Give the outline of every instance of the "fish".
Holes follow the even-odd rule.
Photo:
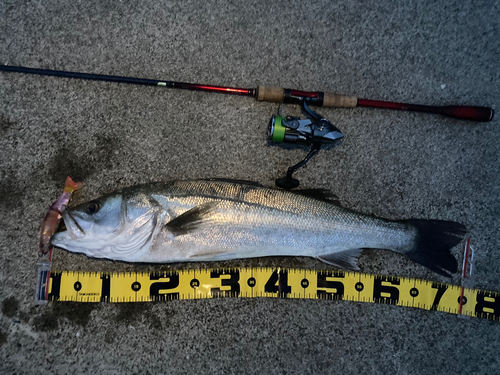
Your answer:
[[[292,191],[268,188],[256,183],[218,179],[184,180],[151,183],[124,188],[64,211],[62,215],[67,230],[55,234],[52,239],[53,245],[71,252],[83,253],[90,257],[130,262],[149,263],[205,262],[271,256],[300,256],[313,257],[332,266],[350,270],[359,270],[357,260],[362,251],[367,248],[391,250],[427,267],[438,274],[449,277],[457,271],[457,261],[450,250],[462,240],[467,231],[464,225],[450,221],[418,219],[390,220],[362,214],[340,206],[331,193],[320,189],[305,191]]]
[[[52,203],[42,222],[40,230],[39,245],[40,252],[43,256],[49,252],[51,245],[50,241],[53,235],[56,231],[62,217],[62,212],[68,204],[73,192],[80,189],[83,183],[79,182],[74,182],[71,177],[67,176],[65,183],[64,191],[58,199]]]

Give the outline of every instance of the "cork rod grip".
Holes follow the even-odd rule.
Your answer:
[[[256,97],[258,101],[280,102],[284,100],[284,91],[286,91],[282,88],[269,86],[270,87],[262,86],[258,86],[257,88]]]
[[[337,107],[352,108],[357,106],[358,99],[356,97],[346,96],[338,94],[325,92],[324,94],[323,107]]]

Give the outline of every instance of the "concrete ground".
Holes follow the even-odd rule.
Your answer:
[[[0,73],[0,260],[0,373],[117,374],[129,373],[162,374],[180,373],[341,374],[500,374],[500,323],[479,319],[461,319],[449,314],[383,305],[328,301],[253,299],[233,299],[114,305],[54,303],[42,308],[33,304],[39,227],[49,205],[60,194],[67,174],[85,183],[85,188],[74,197],[75,205],[120,187],[158,180],[217,177],[254,180],[269,186],[292,164],[303,158],[304,150],[286,150],[266,145],[266,126],[277,105],[247,98],[147,87]],[[500,7],[498,2],[428,1],[255,1],[235,2],[194,1],[48,2],[5,1],[1,2],[0,64],[111,74],[244,87],[271,85],[307,90],[333,91],[365,98],[440,105],[463,104],[497,107],[500,100]],[[331,189],[346,207],[388,218],[421,218],[459,221],[468,226],[476,252],[474,287],[500,291],[499,115],[489,124],[461,121],[435,115],[360,108],[317,110],[346,133],[342,147],[321,153],[299,174],[303,187]],[[360,260],[361,271],[449,281],[395,254],[381,251],[365,251]],[[53,268],[86,270],[141,269],[134,265],[89,259],[57,249]],[[269,258],[226,262],[221,265],[326,267],[315,260],[303,258]],[[452,250],[460,264],[462,246]],[[203,264],[196,267],[214,267],[222,264]],[[298,113],[291,105],[287,112]]]

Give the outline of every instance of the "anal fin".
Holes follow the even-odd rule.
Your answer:
[[[362,253],[363,249],[356,248],[334,253],[317,256],[317,259],[325,263],[342,268],[353,271],[358,271],[359,269],[357,262],[359,255]]]

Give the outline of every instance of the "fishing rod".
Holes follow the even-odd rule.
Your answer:
[[[31,68],[15,66],[0,65],[0,71],[81,79],[144,85],[199,91],[214,92],[235,95],[254,97],[259,101],[278,102],[293,104],[299,104],[303,100],[309,105],[328,107],[341,107],[345,108],[366,107],[433,113],[460,119],[488,122],[492,120],[494,113],[493,109],[487,107],[469,106],[433,106],[364,99],[327,92],[310,92],[266,86],[259,86],[255,88],[240,88],[187,83],[161,80],[116,76]]]
[[[474,106],[434,106],[372,100],[326,92],[311,92],[267,86],[259,86],[255,88],[239,88],[188,83],[162,80],[84,73],[13,66],[0,65],[0,71],[79,79],[164,87],[178,89],[211,92],[252,97],[260,101],[274,102],[300,105],[303,112],[307,118],[303,119],[296,117],[286,117],[282,114],[273,116],[268,127],[268,135],[271,141],[281,143],[287,143],[311,146],[309,153],[302,161],[288,168],[286,177],[276,179],[276,185],[282,188],[291,189],[299,186],[299,180],[292,177],[293,173],[306,164],[313,156],[317,154],[323,145],[338,146],[341,142],[344,136],[331,122],[309,108],[309,105],[324,107],[346,108],[367,107],[433,113],[464,120],[488,122],[492,120],[494,113],[493,108]]]

